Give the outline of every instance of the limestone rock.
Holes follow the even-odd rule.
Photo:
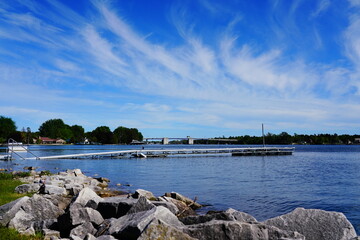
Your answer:
[[[97,211],[91,208],[80,208],[76,209],[72,209],[70,212],[70,220],[73,226],[75,226],[84,222],[90,222],[98,226],[104,221],[104,220],[100,213]]]
[[[7,226],[11,219],[13,219],[16,213],[20,210],[21,206],[25,204],[30,198],[26,196],[21,198],[20,198],[4,205],[0,206],[0,226]]]
[[[23,202],[21,208],[16,213],[14,217],[9,221],[9,226],[18,230],[23,230],[28,228],[32,226],[33,222],[38,221],[42,221],[48,219],[55,219],[64,212],[56,206],[49,200],[39,195],[35,194],[35,195],[27,200],[28,201]]]
[[[50,195],[44,194],[46,195],[41,195],[45,198],[51,201],[54,205],[58,207],[62,210],[65,210],[69,205],[72,199],[66,196],[60,195]]]
[[[137,202],[131,208],[127,213],[127,214],[131,214],[139,212],[146,211],[150,210],[156,206],[150,202],[145,196],[141,195],[140,196]]]
[[[70,237],[73,238],[75,236],[79,237],[80,239],[84,239],[85,237],[88,233],[93,234],[95,234],[96,230],[90,222],[84,222],[84,223],[74,228],[70,231]]]
[[[46,190],[48,194],[55,195],[66,195],[67,193],[66,189],[65,188],[51,185],[46,184],[48,185],[45,185],[45,192]]]
[[[177,218],[174,214],[172,214],[167,208],[161,207],[155,207],[148,211],[144,211],[133,214],[129,214],[122,217],[114,220],[110,222],[110,227],[106,233],[112,235],[116,238],[125,239],[137,239],[144,230],[150,223],[154,221],[161,220],[163,223],[176,228],[183,228],[184,226]]]
[[[217,220],[232,221],[235,219],[230,216],[230,215],[224,212],[219,212],[210,214],[202,215],[195,215],[187,216],[183,218],[180,218],[180,221],[184,223],[186,225],[192,225],[204,223],[209,222],[213,220]]]
[[[159,199],[163,200],[161,201],[166,201],[171,203],[175,205],[177,207],[178,211],[178,212],[177,216],[180,218],[186,217],[187,216],[196,215],[195,211],[184,202],[170,197],[160,197]]]
[[[189,235],[176,228],[169,226],[165,224],[160,220],[152,222],[149,226],[146,227],[146,228],[141,234],[138,238],[138,240],[160,239],[175,240],[181,239],[182,240],[194,240],[196,239],[189,236]]]
[[[166,198],[167,197],[170,197],[174,199],[178,200],[185,203],[186,205],[191,207],[191,208],[195,210],[200,208],[203,206],[198,203],[197,203],[189,198],[184,196],[180,194],[175,192],[170,192],[172,193],[165,193]]]
[[[60,232],[58,231],[48,229],[44,229],[43,228],[42,233],[44,237],[44,240],[59,239],[60,237]]]
[[[47,220],[37,221],[33,222],[32,226],[35,230],[36,231],[40,232],[45,230],[48,229],[56,229],[57,227],[57,219],[45,219]]]
[[[94,224],[95,226],[99,226],[104,220],[99,212],[91,208],[83,208],[79,205],[77,205],[78,207],[74,206],[69,209],[69,211],[58,218],[58,225],[59,229],[62,234],[62,236],[66,236],[71,235],[71,231],[78,226],[86,222]],[[94,235],[96,231],[92,232],[88,232]],[[79,235],[74,234],[77,236]]]
[[[240,240],[244,239],[259,240],[283,239],[284,240],[305,240],[304,236],[297,232],[294,232],[282,230],[275,227],[257,223],[249,223],[234,221],[212,220],[212,221],[200,224],[190,225],[186,228],[184,228],[184,232],[191,236],[191,237],[203,240],[218,239]]]
[[[169,201],[165,201],[162,200],[158,201],[150,201],[156,206],[162,206],[168,208],[173,214],[177,215],[179,212],[179,210],[175,204]]]
[[[82,189],[76,197],[75,200],[72,204],[80,204],[81,206],[85,206],[89,200],[92,200],[98,202],[102,201],[103,199],[96,194],[93,190],[87,187],[83,189]]]
[[[125,215],[131,208],[132,206],[136,204],[137,200],[132,198],[127,198],[122,196],[120,197],[114,197],[104,198],[104,200],[100,202],[99,203],[97,209],[105,219],[115,217],[113,218],[118,218]]]
[[[146,197],[149,200],[155,200],[156,198],[153,194],[152,192],[145,190],[141,189],[137,189],[133,195],[133,198],[140,198],[138,197],[142,196]]]
[[[80,184],[68,184],[70,183],[64,185],[64,186],[66,190],[67,190],[69,195],[75,196],[76,195],[84,188],[84,186]]]
[[[350,239],[356,237],[356,233],[353,226],[347,219],[344,214],[337,212],[332,212],[315,209],[296,208],[295,210],[290,213],[267,220],[262,223],[269,225],[272,225],[285,230],[296,231],[304,235],[307,240],[336,240],[343,239],[341,240]]]
[[[234,220],[241,222],[257,222],[257,221],[254,217],[249,214],[235,210],[235,209],[230,208],[225,211],[225,212],[234,218]]]
[[[15,192],[21,194],[26,193],[37,192],[39,190],[40,186],[39,184],[34,183],[32,184],[24,184],[20,185],[15,188]]]

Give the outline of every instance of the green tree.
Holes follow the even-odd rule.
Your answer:
[[[121,126],[114,130],[114,136],[116,140],[116,143],[125,144],[129,144],[134,140],[142,141],[143,140],[143,136],[141,132],[137,131],[139,130],[135,128],[128,128]]]
[[[69,140],[72,136],[72,132],[70,128],[70,126],[65,124],[62,119],[50,119],[43,123],[39,128],[40,136],[48,137],[56,139],[57,138],[61,138],[65,140]]]
[[[70,127],[72,132],[72,135],[71,142],[76,143],[83,142],[84,140],[85,135],[85,131],[83,127],[78,125],[74,125]]]
[[[123,144],[127,142],[127,128],[122,126],[121,126],[117,128],[116,128],[113,133],[115,137],[117,145],[118,143]]]
[[[14,121],[10,118],[4,117],[5,116],[0,116],[0,142],[6,142],[11,136],[13,134],[16,132],[16,128],[17,128]]]
[[[98,127],[94,130],[91,133],[92,139],[96,139],[96,141],[101,143],[104,144],[109,144],[114,143],[113,134],[110,129],[109,127],[105,126],[101,126],[99,127]]]

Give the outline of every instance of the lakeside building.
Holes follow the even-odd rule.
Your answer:
[[[42,144],[65,144],[66,142],[65,140],[61,139],[53,139],[46,137],[39,137],[38,139],[41,145]]]

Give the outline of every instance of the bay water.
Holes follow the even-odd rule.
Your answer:
[[[148,190],[159,196],[167,192],[175,191],[191,198],[196,198],[199,203],[209,205],[199,211],[204,212],[211,210],[225,210],[230,207],[250,214],[260,221],[287,213],[298,207],[319,209],[343,212],[360,234],[360,145],[300,145],[295,147],[294,155],[284,156],[248,156],[233,157],[229,154],[202,156],[170,156],[162,158],[116,158],[33,160],[26,160],[0,161],[0,168],[11,168],[15,170],[21,170],[26,166],[39,167],[38,171],[43,170],[49,170],[54,173],[68,169],[80,168],[86,175],[107,177],[111,180],[110,187],[116,189],[128,192],[132,192],[139,188]],[[140,149],[144,146],[98,145],[74,145],[54,146],[32,145],[28,147],[35,155],[42,156],[132,149]],[[145,149],[167,149],[241,147],[248,147],[243,145],[144,145]]]

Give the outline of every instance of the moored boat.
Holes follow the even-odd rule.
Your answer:
[[[8,145],[8,151],[16,152],[21,151],[27,151],[28,147],[25,145],[22,144],[24,143],[18,142],[13,142],[15,143],[9,142]]]

